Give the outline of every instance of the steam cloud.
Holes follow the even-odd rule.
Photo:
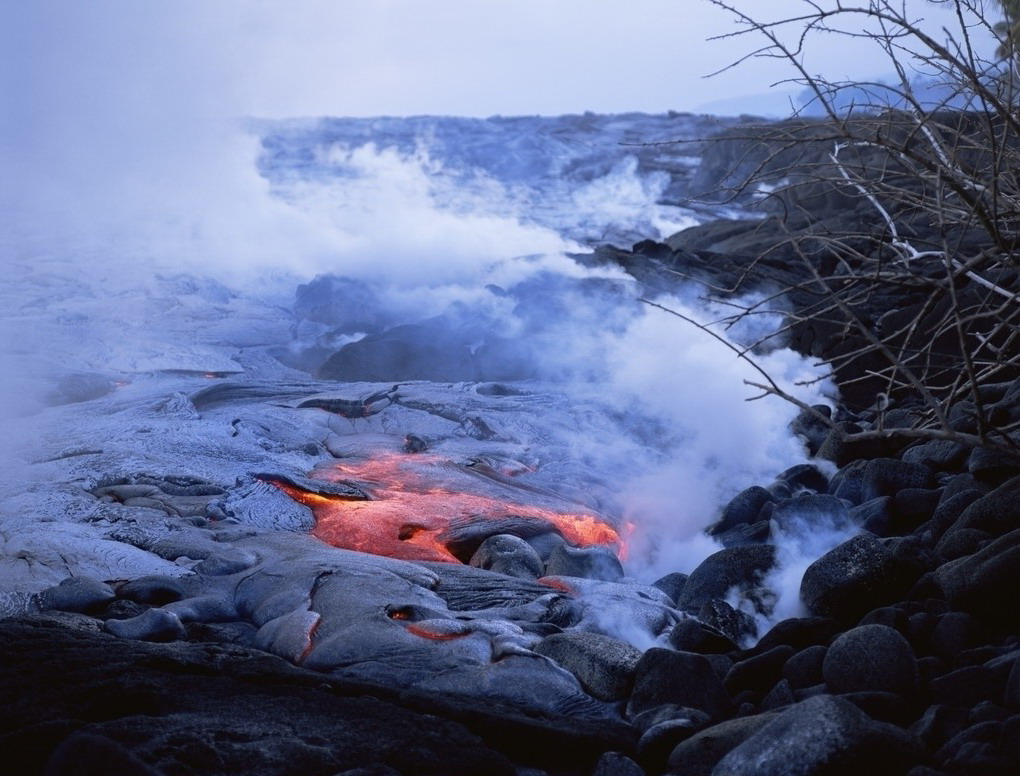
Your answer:
[[[5,13],[51,36],[51,47],[63,55],[45,63],[14,52],[24,70],[11,86],[19,110],[4,129],[3,160],[16,182],[3,202],[6,253],[14,272],[2,345],[3,407],[19,416],[39,405],[14,398],[43,395],[52,375],[67,367],[106,370],[135,345],[124,332],[152,333],[152,306],[166,277],[182,271],[223,283],[229,291],[287,305],[297,283],[324,271],[370,282],[394,319],[434,315],[459,302],[486,324],[512,332],[522,325],[507,303],[485,287],[511,288],[529,282],[600,280],[612,299],[563,287],[563,314],[545,321],[535,337],[539,373],[569,385],[579,396],[599,395],[626,409],[620,439],[577,437],[576,454],[616,473],[627,519],[637,524],[629,571],[648,580],[673,570],[688,570],[717,547],[701,532],[729,496],[803,459],[803,451],[786,429],[794,410],[776,401],[749,402],[743,379],[757,376],[729,350],[676,318],[637,303],[630,281],[618,271],[585,269],[563,254],[580,247],[565,237],[571,219],[617,222],[654,210],[663,181],[642,177],[629,162],[574,192],[562,208],[560,230],[530,220],[522,193],[479,173],[466,186],[429,155],[427,142],[413,155],[371,145],[327,148],[328,161],[345,174],[330,181],[296,181],[274,187],[258,173],[259,142],[235,120],[241,105],[231,91],[233,62],[202,37],[212,32],[184,28],[192,18],[186,11],[152,13],[130,4],[99,3],[124,15],[119,25],[87,38],[77,33],[96,6],[37,2]],[[84,319],[32,334],[51,299],[89,298]],[[809,364],[788,351],[775,350],[761,360],[787,386],[816,375]],[[691,292],[662,302],[704,320],[716,316]],[[665,233],[686,224],[684,217],[657,212],[654,221]],[[22,455],[31,425],[5,447],[5,456]],[[806,401],[822,401],[819,388],[798,390]],[[43,313],[24,312],[38,301]],[[82,349],[82,337],[100,344]]]

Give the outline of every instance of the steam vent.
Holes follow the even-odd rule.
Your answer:
[[[322,776],[769,776],[1017,774],[1020,736],[1020,405],[1018,272],[967,226],[932,223],[906,195],[880,212],[857,189],[817,184],[820,168],[833,170],[832,137],[809,119],[746,127],[733,118],[632,114],[559,117],[251,120],[259,142],[251,187],[183,215],[159,202],[159,225],[189,223],[184,243],[156,230],[105,242],[43,242],[17,253],[0,287],[6,405],[0,521],[0,773],[15,774]],[[731,186],[733,172],[773,171],[773,182],[685,207],[688,196]],[[819,236],[851,232],[837,255]],[[956,117],[959,138],[985,126]],[[948,259],[941,241],[953,239],[963,259]]]

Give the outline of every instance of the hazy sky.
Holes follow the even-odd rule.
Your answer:
[[[15,89],[16,104],[46,114],[120,108],[155,115],[185,103],[193,113],[229,111],[257,116],[458,114],[467,115],[693,110],[717,100],[764,93],[790,71],[763,60],[711,79],[703,78],[756,46],[752,38],[710,42],[706,38],[737,29],[732,18],[706,0],[8,0],[3,9],[4,76]],[[812,58],[812,67],[835,77],[868,77],[888,70],[857,46],[830,36]],[[806,4],[801,0],[736,0],[736,4],[757,14],[793,15]],[[906,0],[907,9],[940,25],[947,13],[922,0]]]

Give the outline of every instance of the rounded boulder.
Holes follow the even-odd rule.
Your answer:
[[[886,692],[910,698],[917,692],[919,684],[919,673],[914,652],[908,641],[896,630],[885,625],[867,624],[852,629],[842,634],[833,641],[825,655],[822,667],[823,677],[830,691],[837,694],[859,692]]]

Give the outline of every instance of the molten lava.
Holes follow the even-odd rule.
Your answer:
[[[552,493],[508,483],[486,471],[475,471],[433,455],[388,453],[364,461],[340,463],[312,474],[315,479],[352,483],[372,497],[367,501],[317,494],[286,482],[272,482],[295,500],[311,508],[317,522],[312,534],[333,546],[402,559],[457,562],[466,561],[485,537],[501,533],[513,533],[525,538],[554,530],[575,546],[608,545],[622,552],[620,535],[605,518],[596,514],[572,511],[572,505]]]

